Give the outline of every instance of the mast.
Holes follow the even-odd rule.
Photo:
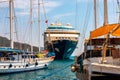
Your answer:
[[[95,23],[94,21],[95,28],[96,30],[97,26],[97,5],[96,0],[94,0],[94,19]]]
[[[104,43],[103,44],[102,57],[102,63],[106,63],[106,53],[108,44],[109,36],[109,32],[106,36],[106,39]],[[108,11],[107,0],[104,0],[104,25],[108,25]]]
[[[38,43],[39,53],[40,51],[40,0],[38,0]]]
[[[104,0],[104,25],[107,25],[108,23],[108,7],[107,0]]]
[[[13,32],[14,32],[13,27],[13,18],[14,20],[13,15],[13,0],[9,0],[9,4],[10,14],[10,47],[13,48],[14,48],[13,35],[14,35]]]
[[[33,0],[30,0],[30,40],[31,48],[31,52],[33,52],[33,48],[32,39],[32,23],[33,25],[32,20],[32,6]]]

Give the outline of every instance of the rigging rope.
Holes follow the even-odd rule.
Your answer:
[[[14,2],[13,3],[13,8],[14,14],[15,20],[14,18],[15,22],[15,28],[16,38],[18,42],[19,40],[18,33],[17,29],[18,31],[17,26],[17,18],[15,13]]]
[[[82,49],[83,45],[82,45],[84,42],[85,37],[88,25],[88,21],[90,18],[89,19],[90,15],[90,13],[91,11],[92,13],[91,8],[89,5],[88,3],[87,10],[85,18],[85,19],[84,23],[85,21],[83,30],[82,34],[83,32],[83,37],[82,37],[80,49],[81,49]],[[83,50],[81,50],[81,51],[82,51]]]
[[[42,0],[42,2],[44,14],[45,19],[47,20],[46,11],[45,12],[44,0]],[[48,25],[47,26],[48,28]]]
[[[117,0],[117,3],[119,11],[119,18],[118,23],[120,23],[120,7],[119,0]]]
[[[45,6],[44,6],[44,0],[42,0],[43,10],[44,11],[44,15],[46,20],[45,22],[47,26],[47,28],[48,28],[48,20],[46,15]],[[50,37],[50,31],[48,31],[48,38],[49,38],[49,41],[48,42],[51,44],[52,47],[52,49],[54,53],[54,47],[53,47],[53,44]],[[48,29],[48,30],[50,30]]]
[[[78,6],[77,2],[78,4],[77,0],[76,1],[76,8],[75,13],[76,11],[75,22],[75,27],[77,28],[78,25],[77,24],[78,12]]]

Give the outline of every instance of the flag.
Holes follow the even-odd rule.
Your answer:
[[[48,23],[48,20],[46,20],[45,23]]]

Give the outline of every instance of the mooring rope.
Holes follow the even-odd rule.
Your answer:
[[[42,76],[40,79],[40,80],[44,80],[44,79],[49,77],[53,75],[58,73],[59,71],[59,73],[64,70],[68,68],[67,67],[71,66],[72,63],[64,67],[59,69],[60,70],[56,70],[47,75]]]

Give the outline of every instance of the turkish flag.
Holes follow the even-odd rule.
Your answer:
[[[48,20],[46,20],[45,23],[48,23]]]

